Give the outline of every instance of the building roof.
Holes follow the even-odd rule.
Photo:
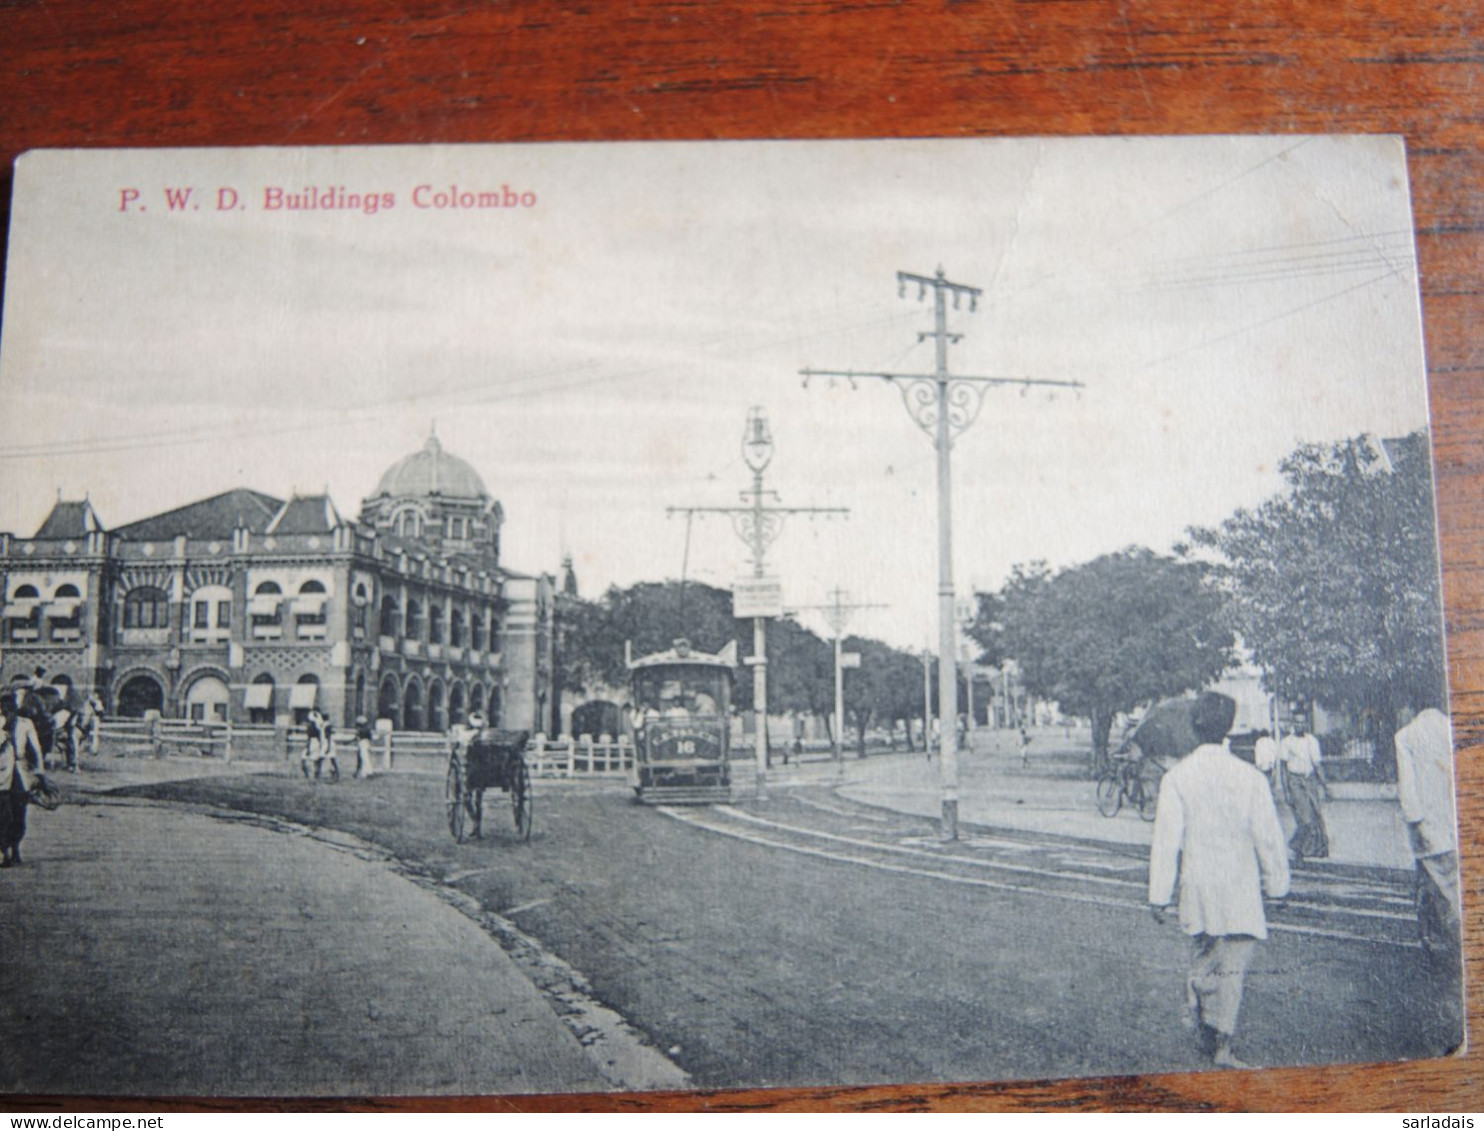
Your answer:
[[[435,435],[431,435],[424,447],[394,464],[383,474],[373,497],[423,497],[433,495],[484,501],[490,496],[480,476],[467,462],[445,451]]]
[[[283,500],[246,488],[238,488],[233,490],[119,527],[115,533],[131,540],[146,541],[163,541],[182,535],[192,539],[214,538],[228,539],[236,527],[243,526],[255,533],[262,533],[284,505]]]
[[[295,496],[281,506],[265,528],[265,533],[283,535],[329,533],[342,524],[340,516],[328,494],[309,496]]]
[[[79,539],[85,537],[88,533],[105,529],[88,499],[80,501],[65,501],[59,498],[48,516],[34,536],[37,540],[52,539]]]

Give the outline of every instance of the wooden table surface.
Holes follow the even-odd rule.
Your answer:
[[[177,5],[0,0],[0,192],[8,218],[12,158],[33,147],[299,145],[550,140],[1248,133],[1400,133],[1407,141],[1414,194],[1439,489],[1454,720],[1458,730],[1471,1025],[1483,1026],[1484,813],[1478,744],[1484,733],[1484,334],[1480,285],[1484,277],[1484,48],[1478,0],[1214,0],[794,0],[540,3],[532,0],[441,6],[419,0]],[[1484,1055],[1402,1065],[1029,1083],[536,1099],[407,1102],[424,1109],[1061,1109],[1386,1109],[1440,1112],[1484,1109]],[[132,1109],[231,1108],[233,1104],[127,1101]],[[69,1099],[57,1108],[98,1106]]]

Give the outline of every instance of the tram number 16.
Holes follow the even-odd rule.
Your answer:
[[[677,753],[681,755],[695,755],[697,749],[695,740],[691,739],[682,739],[677,742]]]

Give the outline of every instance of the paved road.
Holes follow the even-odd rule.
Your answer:
[[[1176,929],[1154,925],[1142,904],[1143,856],[1036,834],[994,836],[945,850],[930,820],[854,804],[821,785],[781,786],[767,805],[666,811],[632,805],[623,791],[538,783],[535,836],[522,845],[493,816],[489,840],[455,846],[442,822],[441,780],[399,775],[323,788],[270,776],[147,787],[148,793],[285,815],[306,825],[346,830],[379,845],[524,931],[586,975],[594,996],[623,1015],[703,1086],[974,1080],[1192,1069],[1204,1066],[1180,1024],[1186,942]],[[1326,1063],[1440,1054],[1456,1039],[1456,1021],[1413,945],[1397,892],[1363,888],[1311,892],[1284,916],[1285,928],[1261,949],[1251,977],[1239,1051],[1258,1064]],[[373,937],[386,920],[375,908],[360,929]]]
[[[124,1094],[358,1094],[592,1091],[611,1087],[587,1052],[490,936],[443,900],[373,859],[225,814],[215,817],[137,801],[93,797],[49,813],[32,810],[25,866],[0,873],[0,1034],[0,1092]]]
[[[534,904],[520,922],[589,974],[598,993],[679,1054],[699,1083],[816,1084],[1114,1074],[1204,1067],[1181,1025],[1186,941],[1176,928],[1154,925],[1146,911],[1144,860],[1034,836],[985,839],[945,851],[931,822],[858,807],[818,789],[777,794],[767,807],[658,811],[633,807],[620,798],[573,798],[557,805],[547,825],[583,862],[571,869],[563,851],[521,896]],[[1391,1059],[1441,1053],[1452,1044],[1407,917],[1384,905],[1395,892],[1352,892],[1341,909],[1322,906],[1346,893],[1315,891],[1282,916],[1289,926],[1260,951],[1252,976],[1241,1050],[1259,1064]]]
[[[1045,898],[1146,911],[1148,849],[1138,844],[1111,843],[1011,829],[965,829],[957,843],[945,843],[931,825],[812,789],[790,790],[781,806],[746,805],[664,810],[673,817],[720,835],[797,853],[977,888],[1020,892]],[[1412,874],[1386,869],[1358,868],[1302,868],[1295,873],[1291,898],[1268,909],[1271,928],[1278,933],[1415,947],[1417,928]]]

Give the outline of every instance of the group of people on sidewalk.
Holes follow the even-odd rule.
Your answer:
[[[49,750],[60,744],[66,751],[69,770],[76,771],[76,738],[74,713],[63,703],[56,716],[48,710],[38,689],[45,673],[39,668],[33,675],[15,679],[0,695],[0,716],[3,720],[3,729],[0,733],[0,869],[22,864],[21,844],[26,834],[28,811],[33,797],[54,794],[43,775]]]
[[[1213,1063],[1223,1067],[1247,1067],[1232,1050],[1246,974],[1257,942],[1269,934],[1263,898],[1281,903],[1290,891],[1290,860],[1327,851],[1316,786],[1327,788],[1314,736],[1302,735],[1285,749],[1269,752],[1266,770],[1248,764],[1232,752],[1225,740],[1237,712],[1234,699],[1207,692],[1194,705],[1190,722],[1200,744],[1165,773],[1161,783],[1150,857],[1148,898],[1155,921],[1165,923],[1178,895],[1178,923],[1191,940],[1193,956],[1186,981],[1187,1019]],[[1445,714],[1431,704],[1397,734],[1398,793],[1422,876],[1432,885],[1442,929],[1457,940],[1460,920],[1451,728]],[[1277,813],[1271,774],[1278,758],[1283,760],[1299,826],[1286,845]]]
[[[330,781],[338,780],[340,773],[339,761],[335,751],[334,729],[327,716],[317,708],[309,710],[305,725],[305,749],[301,761],[301,770],[306,780],[311,778],[311,766],[313,766],[312,780],[320,780],[328,762]],[[374,731],[366,715],[359,715],[355,721],[355,736],[357,760],[354,776],[359,779],[372,777],[372,759],[371,750]]]

